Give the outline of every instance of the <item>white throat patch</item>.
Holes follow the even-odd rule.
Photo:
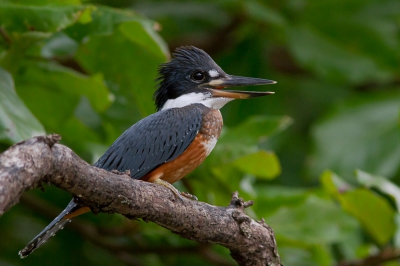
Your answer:
[[[207,107],[219,110],[221,108],[227,103],[235,99],[230,98],[213,98],[212,99],[211,94],[207,94],[199,93],[192,92],[192,93],[185,94],[175,99],[170,99],[166,101],[161,110],[164,110],[172,108],[179,108],[196,103],[198,103],[202,104]]]

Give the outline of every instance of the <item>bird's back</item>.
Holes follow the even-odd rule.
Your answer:
[[[160,111],[139,121],[122,134],[94,165],[109,171],[114,170],[122,172],[129,170],[132,178],[139,179],[149,180],[149,174],[164,164],[170,163],[167,167],[171,165],[178,157],[183,156],[177,163],[181,163],[180,161],[190,160],[190,157],[197,156],[196,161],[185,163],[188,165],[196,165],[196,167],[174,170],[186,174],[198,166],[212,150],[220,134],[222,127],[222,117],[219,111],[205,106],[201,104],[193,104],[180,108],[173,108]],[[190,152],[183,153],[190,147]],[[179,178],[184,177],[179,174]]]

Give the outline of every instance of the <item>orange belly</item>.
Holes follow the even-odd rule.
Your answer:
[[[179,180],[191,172],[201,164],[209,154],[215,145],[218,138],[219,138],[222,128],[222,117],[219,110],[210,109],[208,113],[204,115],[201,128],[193,141],[185,151],[173,161],[165,163],[161,165],[141,178],[143,181],[153,182],[157,179],[161,179],[171,184]]]
[[[174,160],[170,162],[163,164],[154,170],[145,175],[141,180],[152,182],[159,178],[172,184],[191,172],[196,168],[203,162],[206,157],[206,150],[202,142],[202,137],[198,134],[195,139],[189,147],[178,157]]]

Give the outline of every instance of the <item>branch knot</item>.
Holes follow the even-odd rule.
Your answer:
[[[48,135],[43,137],[43,139],[42,139],[44,143],[45,143],[51,148],[57,143],[61,140],[61,136],[57,134],[50,134]],[[41,140],[40,138],[39,140]]]
[[[253,201],[244,201],[243,198],[239,198],[238,195],[239,195],[237,191],[232,194],[231,204],[230,202],[229,208],[235,208],[232,213],[232,216],[235,221],[239,224],[240,231],[243,233],[246,238],[251,238],[252,235],[251,224],[252,219],[248,216],[246,214],[244,210],[246,208],[253,205]]]
[[[240,230],[244,234],[246,238],[251,238],[252,234],[251,226],[251,221],[252,219],[245,214],[245,213],[240,210],[235,210],[232,212],[232,216],[235,221],[238,222]]]
[[[237,191],[233,193],[232,194],[232,198],[229,207],[233,208],[237,208],[242,210],[243,212],[244,210],[244,209],[249,207],[253,205],[255,203],[251,200],[245,202],[243,199],[238,197],[239,193]]]
[[[268,230],[270,239],[271,239],[272,243],[272,245],[270,245],[273,251],[274,256],[278,259],[279,263],[278,265],[280,266],[280,257],[277,249],[277,245],[274,233],[272,228],[268,225],[266,223],[264,218],[261,218],[261,220],[257,222],[260,224],[265,228]],[[274,266],[274,264],[271,264],[271,266]]]

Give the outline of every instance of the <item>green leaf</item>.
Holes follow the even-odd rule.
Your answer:
[[[396,248],[400,248],[400,213],[396,213],[395,217],[396,231],[394,234],[393,239],[393,244]]]
[[[54,3],[66,5],[67,4],[81,4],[81,1],[79,0],[56,0],[58,1],[50,0],[17,0],[19,1],[13,0],[6,0],[4,1],[11,2],[18,2],[18,4],[23,5],[41,5],[56,4]]]
[[[1,24],[9,33],[14,32],[39,31],[46,32],[54,32],[59,31],[73,24],[77,21],[87,8],[92,8],[92,6],[78,6],[74,5],[54,6],[27,6],[7,3],[9,4],[0,4],[0,10]]]
[[[0,66],[0,141],[5,142],[10,144],[21,141],[28,138],[39,135],[44,135],[45,131],[43,127],[37,119],[33,115],[18,96],[15,91],[12,76]]]
[[[264,142],[270,137],[275,134],[286,129],[290,125],[292,120],[288,117],[272,117],[256,116],[250,118],[238,126],[232,129],[225,127],[223,133],[214,149],[202,166],[197,169],[194,173],[202,176],[210,176],[210,182],[223,182],[227,193],[238,189],[236,184],[241,183],[243,189],[253,196],[253,187],[250,183],[246,185],[240,182],[246,182],[243,178],[244,174],[252,174],[265,179],[272,179],[281,173],[280,164],[275,154],[260,150],[259,143]]]
[[[119,30],[112,35],[98,35],[92,37],[79,47],[76,57],[86,70],[91,73],[99,73],[103,74],[106,80],[116,86],[117,103],[123,104],[125,111],[129,113],[137,113],[138,109],[142,117],[150,114],[154,112],[154,106],[151,100],[154,92],[155,83],[154,81],[157,75],[157,69],[158,65],[166,60],[165,55],[158,48],[158,53],[154,47],[156,41],[152,38],[142,36],[149,34],[144,30],[141,31],[137,30],[138,36],[136,37],[142,41],[148,41],[148,47],[153,47],[150,51],[143,49],[144,42],[139,46],[137,42],[134,42]],[[118,121],[123,118],[114,118]],[[133,122],[129,120],[129,125]]]
[[[104,112],[110,103],[108,88],[104,86],[104,81],[101,75],[86,76],[69,68],[52,63],[32,63],[27,65],[25,71],[21,71],[16,79],[18,92],[35,115],[41,121],[48,131],[58,133],[63,136],[63,142],[72,148],[74,151],[88,154],[88,143],[99,142],[99,125],[101,125],[101,120],[94,124],[84,125],[85,119],[81,122],[76,118],[84,114],[90,114],[94,112]],[[79,104],[82,98],[86,98],[88,103],[85,111]],[[93,129],[88,127],[93,125]]]
[[[249,173],[261,178],[270,180],[276,177],[281,173],[281,169],[278,157],[272,152],[269,152],[262,150],[261,151],[242,157],[238,159],[233,162],[234,166],[240,170],[245,173]]]
[[[90,148],[92,147],[91,143],[95,143],[100,141],[99,137],[97,132],[87,127],[80,121],[74,116],[70,116],[62,122],[57,130],[59,132],[64,136],[63,141],[67,146],[71,147],[74,151],[82,153],[86,153],[91,152]],[[89,157],[93,154],[84,154]]]
[[[271,8],[264,4],[262,4],[256,1],[246,1],[243,3],[246,10],[246,11],[251,18],[274,25],[279,26],[285,26],[287,22],[286,21],[284,17],[278,12],[275,9]]]
[[[229,162],[234,159],[257,152],[259,151],[258,145],[274,135],[284,130],[292,123],[292,118],[285,116],[280,117],[262,116],[253,116],[234,128],[228,128],[224,127],[224,129],[216,147],[211,155],[210,155],[212,159],[207,161],[220,162],[220,158],[224,158],[224,162]]]
[[[353,189],[338,176],[330,171],[327,171],[322,175],[321,180],[324,186],[340,203],[343,209],[358,219],[358,220],[369,234],[381,245],[385,244],[394,234],[396,226],[395,225],[395,217],[396,213],[387,200],[376,194],[370,190],[362,188]],[[386,182],[370,179],[372,178],[365,173],[359,173],[358,178],[361,182],[359,183],[371,184],[379,184],[381,187]]]
[[[323,245],[316,244],[308,245],[295,245],[298,243],[283,243],[278,243],[279,247],[279,254],[281,258],[285,265],[310,266],[333,265],[333,260],[332,255],[328,247]]]
[[[265,217],[269,216],[276,211],[282,207],[287,207],[292,208],[297,207],[303,204],[307,200],[310,195],[309,191],[303,188],[273,185],[272,184],[263,182],[264,183],[259,182],[254,188],[257,199],[252,207],[259,217]]]
[[[38,32],[34,31],[32,32],[26,32],[21,34],[17,34],[13,35],[12,46],[7,50],[1,54],[0,59],[0,66],[1,66],[14,75],[19,71],[29,49],[39,42],[45,40],[51,36],[51,33]]]
[[[234,144],[238,144],[242,146],[255,145],[262,141],[266,141],[271,136],[287,129],[293,122],[291,118],[287,116],[278,117],[266,116],[253,116],[248,119],[237,126],[228,130],[221,136],[219,140],[219,144],[225,144],[229,145]]]
[[[356,173],[356,177],[358,182],[363,185],[369,188],[375,188],[394,199],[396,206],[397,210],[400,211],[400,188],[395,184],[391,182],[391,181],[384,177],[372,175],[363,171],[357,169]]]
[[[355,220],[345,213],[333,202],[316,196],[311,194],[306,201],[299,205],[294,207],[288,207],[284,206],[266,219],[267,224],[273,228],[278,241],[285,241],[312,244],[319,244],[321,245],[336,242],[347,238],[347,233],[353,231],[357,226]]]
[[[65,31],[70,37],[80,41],[84,38],[88,36],[101,35],[109,35],[114,33],[116,28],[122,23],[128,21],[134,21],[143,18],[135,13],[131,11],[118,9],[102,6],[90,6],[90,18],[89,23],[75,24],[65,30]],[[88,13],[83,16],[87,17]]]
[[[317,176],[324,170],[329,168],[341,176],[347,176],[357,168],[384,176],[391,177],[398,172],[400,163],[400,152],[399,137],[400,131],[398,119],[399,119],[400,93],[386,93],[384,94],[373,94],[362,97],[353,98],[336,107],[330,114],[312,128],[312,134],[315,144],[315,149],[311,166],[312,173]]]
[[[370,191],[370,190],[361,188],[338,195],[338,199],[343,209],[358,219],[365,229],[375,240],[380,245],[386,244],[393,236],[396,228],[395,223],[395,217],[396,213],[386,200]]]
[[[62,134],[59,130],[64,121],[69,118],[74,111],[79,101],[79,97],[67,94],[62,94],[58,91],[49,87],[41,86],[40,83],[37,85],[29,83],[31,79],[27,77],[26,82],[21,79],[17,85],[18,89],[18,93],[20,96],[26,103],[29,108],[45,127],[47,131]],[[40,71],[32,71],[32,73],[40,73]],[[36,80],[40,78],[44,78],[44,76],[38,76]],[[66,136],[63,136],[64,141]]]
[[[265,179],[271,179],[280,174],[280,164],[275,154],[260,150],[258,143],[264,142],[271,136],[286,129],[291,123],[291,119],[285,116],[281,117],[272,117],[256,116],[250,118],[238,126],[232,129],[225,127],[216,147],[201,167],[193,173],[203,176],[209,176],[213,180],[208,182],[224,182],[228,193],[238,189],[235,185],[243,181],[244,174],[252,174]],[[252,192],[253,185],[245,186],[242,182],[248,193],[254,195]]]
[[[362,54],[359,54],[347,48],[342,46],[334,39],[329,36],[309,25],[293,26],[287,30],[288,44],[290,49],[297,60],[301,65],[311,70],[324,78],[335,81],[343,81],[355,83],[365,82],[373,80],[385,81],[391,77],[391,73],[383,69],[375,62],[370,58]]]
[[[45,45],[41,47],[41,51],[40,53],[42,57],[50,59],[57,57],[61,58],[64,57],[73,57],[78,47],[78,43],[63,32],[59,32],[54,34],[47,40]]]
[[[51,88],[59,93],[78,97],[85,95],[89,100],[95,110],[100,112],[105,110],[111,103],[110,96],[102,75],[100,74],[89,76],[84,75],[69,68],[53,63],[38,63],[37,65],[33,66],[24,74],[23,79],[25,84],[32,83],[39,85],[45,88]]]
[[[356,170],[356,175],[357,181],[361,184],[369,188],[373,188],[377,189],[384,194],[388,196],[392,199],[395,204],[397,211],[395,215],[395,219],[396,231],[394,234],[393,241],[395,247],[400,247],[400,213],[399,215],[400,207],[400,188],[395,184],[386,178],[369,174],[360,170]]]
[[[400,2],[396,0],[378,1],[348,1],[341,3],[330,0],[328,1],[314,1],[305,8],[302,12],[302,19],[314,27],[318,28],[320,32],[334,40],[337,45],[347,52],[360,55],[374,61],[377,67],[383,70],[388,70],[395,74],[398,69],[398,63],[400,59],[400,52],[398,48],[400,45],[400,41],[396,33],[398,24],[394,22],[400,8]],[[324,10],[327,12],[320,12]],[[379,53],[376,52],[378,48]]]
[[[156,23],[153,21],[132,11],[118,9],[102,6],[87,6],[80,18],[80,23],[76,23],[64,31],[72,38],[81,41],[87,36],[106,35],[111,35],[115,33],[117,29],[133,42],[139,45],[144,49],[153,53],[153,55],[160,56],[165,60],[165,57],[169,56],[169,52],[168,47],[161,37],[156,32],[155,28]]]
[[[327,170],[321,175],[321,182],[323,187],[330,195],[337,196],[341,193],[346,191],[352,188],[352,186],[346,182],[334,173],[334,172]]]
[[[262,169],[251,161],[251,166],[239,166],[241,171],[248,173],[248,170],[258,176],[266,178],[271,178],[280,172],[280,166],[275,155],[270,155],[262,154],[259,150],[258,144],[274,134],[287,128],[291,121],[290,117],[271,117],[258,116],[252,117],[233,129],[229,129],[225,127],[219,140],[217,145],[204,164],[208,169],[212,169],[213,174],[224,179],[235,176],[239,179],[242,175],[235,169],[238,169],[233,161],[247,155],[256,154],[257,162],[265,160],[271,164],[267,165],[271,169]],[[243,160],[248,161],[245,157]],[[261,169],[256,170],[257,167]],[[242,168],[247,167],[247,169]]]
[[[132,21],[123,23],[119,26],[119,30],[130,40],[134,43],[138,44],[142,49],[147,51],[157,57],[161,60],[165,60],[165,56],[169,56],[168,46],[162,38],[155,32],[153,27],[154,23],[146,20],[140,21]]]

